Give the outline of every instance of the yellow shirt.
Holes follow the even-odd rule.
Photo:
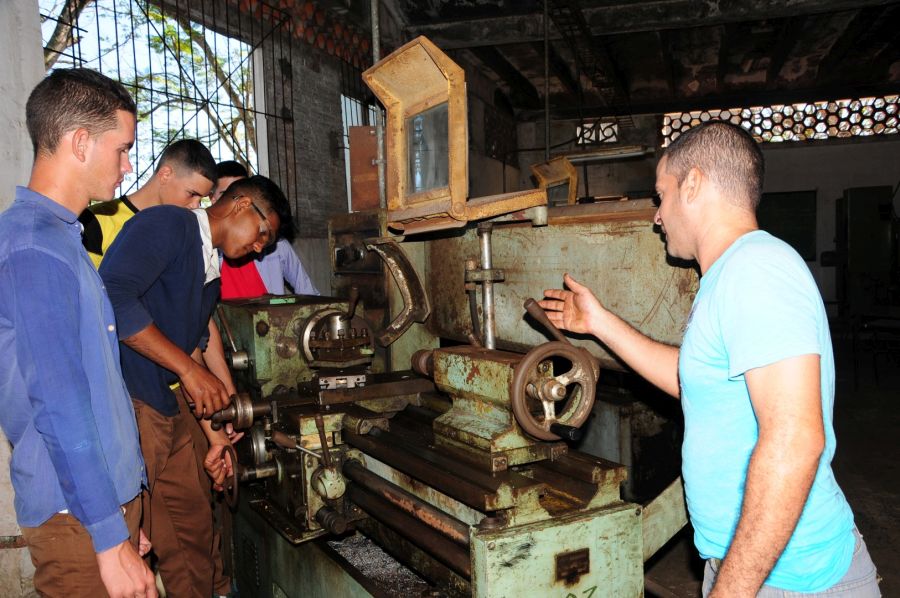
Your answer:
[[[92,205],[78,217],[84,228],[83,243],[95,267],[99,269],[100,264],[106,252],[117,236],[126,222],[139,211],[125,196],[121,198]]]

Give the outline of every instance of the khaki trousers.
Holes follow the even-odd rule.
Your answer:
[[[87,531],[75,517],[66,513],[58,513],[40,526],[32,528],[22,527],[22,533],[28,546],[32,562],[35,566],[34,585],[39,595],[51,598],[107,598],[108,594],[102,581],[92,541]],[[126,522],[132,543],[137,551],[141,513],[141,498],[137,498],[124,505]]]
[[[212,481],[206,473],[203,463],[209,448],[208,439],[188,406],[181,388],[174,390],[180,409],[179,416],[184,420],[184,424],[190,431],[192,438],[198,474],[202,487],[206,489],[207,496],[212,500]],[[217,509],[213,527],[213,542],[211,556],[214,568],[213,587],[216,595],[228,595],[231,591],[231,581],[229,576],[225,574],[222,553],[222,536],[218,527],[230,527],[231,521],[231,512],[220,502],[218,507],[225,507]]]
[[[214,564],[211,556],[213,552],[212,512],[210,506],[208,489],[201,484],[188,420],[179,415],[166,417],[139,400],[133,400],[149,484],[149,494],[145,493],[143,503],[144,513],[143,528],[153,546],[153,550],[158,558],[159,573],[169,598],[209,598],[213,591]]]

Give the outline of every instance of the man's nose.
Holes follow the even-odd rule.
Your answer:
[[[658,209],[655,214],[653,220],[655,225],[662,225],[662,222],[659,209]]]

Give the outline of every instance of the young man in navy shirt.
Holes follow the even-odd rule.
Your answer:
[[[156,206],[141,211],[127,222],[104,257],[99,271],[115,311],[121,345],[123,374],[135,408],[150,488],[144,524],[159,560],[159,571],[168,595],[209,597],[212,593],[214,565],[210,556],[213,536],[208,491],[198,477],[188,422],[179,417],[179,401],[193,402],[196,417],[207,418],[229,403],[229,395],[221,382],[203,366],[202,349],[209,319],[219,297],[219,252],[234,259],[258,251],[275,242],[281,219],[290,217],[286,198],[277,186],[265,177],[255,176],[232,185],[230,195],[206,210],[187,210],[173,206]],[[223,459],[223,450],[229,441],[224,431],[213,431],[208,418],[200,421],[211,446],[204,465],[216,484],[221,484],[232,465]]]

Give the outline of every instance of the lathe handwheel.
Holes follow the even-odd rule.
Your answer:
[[[511,405],[515,418],[524,431],[537,439],[550,441],[561,439],[558,435],[550,431],[550,426],[555,423],[577,428],[585,422],[591,412],[596,393],[597,375],[591,355],[585,350],[566,343],[556,341],[543,344],[528,352],[515,367],[510,390]],[[554,376],[550,375],[551,368],[541,364],[552,357],[560,357],[569,360],[573,366],[567,372]],[[528,402],[541,404],[544,414],[537,415],[532,412]],[[561,413],[556,414],[556,402],[568,399]],[[570,385],[578,385],[578,390],[569,390]]]
[[[236,509],[239,497],[238,466],[237,456],[233,446],[229,445],[224,446],[224,453],[230,454],[232,466],[232,475],[225,478],[223,483],[224,493],[224,498],[225,502],[231,510]]]

